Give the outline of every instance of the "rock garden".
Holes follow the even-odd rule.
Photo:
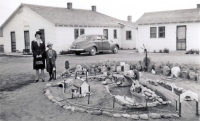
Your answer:
[[[180,95],[189,90],[187,90],[174,84],[169,82],[169,80],[174,80],[182,78],[184,79],[188,79],[192,81],[199,81],[200,68],[189,65],[181,65],[174,63],[169,62],[165,63],[162,62],[158,63],[153,62],[150,58],[145,57],[143,60],[137,62],[129,61],[109,61],[90,63],[81,63],[69,68],[66,68],[66,70],[60,74],[57,74],[56,81],[51,82],[47,83],[44,89],[45,94],[48,98],[50,100],[57,105],[58,105],[69,111],[76,112],[88,113],[92,115],[104,115],[117,118],[124,117],[122,118],[138,119],[142,119],[146,120],[150,119],[169,118],[179,118],[181,114],[178,106]],[[194,100],[192,96],[187,96],[183,98],[186,101],[190,101]],[[159,75],[161,78],[156,78],[150,75]]]

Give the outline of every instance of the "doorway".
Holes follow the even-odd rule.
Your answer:
[[[176,47],[177,45],[177,50],[186,50],[186,25],[182,25],[184,26],[177,26],[177,42]]]
[[[24,31],[24,39],[25,45],[25,49],[30,51],[30,40],[29,31]]]
[[[41,39],[44,43],[45,45],[45,30],[43,29],[39,29],[39,30],[41,33]]]
[[[11,32],[11,52],[16,52],[16,41],[15,32]]]

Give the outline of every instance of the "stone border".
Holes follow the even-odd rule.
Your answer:
[[[74,104],[71,102],[66,100],[69,104],[70,105],[65,105],[61,103],[61,101],[65,100],[60,97],[54,97],[51,92],[49,88],[53,86],[53,84],[51,83],[47,83],[44,88],[44,92],[48,99],[54,103],[55,104],[62,107],[67,110],[72,110],[70,111],[75,112],[88,113],[92,115],[103,115],[117,118],[124,117],[122,118],[127,118],[137,120],[141,119],[142,120],[148,120],[149,118],[153,119],[157,119],[164,118],[164,119],[171,118],[179,118],[179,115],[177,114],[162,114],[156,113],[140,114],[133,114],[131,115],[126,113],[120,112],[114,113],[117,111],[111,110],[107,110],[99,109],[92,107],[94,108],[78,105],[80,104]]]

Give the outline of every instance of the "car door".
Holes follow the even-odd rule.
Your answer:
[[[103,50],[110,50],[110,44],[108,40],[105,36],[102,36],[102,42]]]
[[[102,50],[103,46],[102,48],[103,44],[102,46],[102,37],[98,35],[94,38],[94,42],[97,46],[97,49],[100,50]]]

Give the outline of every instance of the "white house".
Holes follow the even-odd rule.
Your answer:
[[[140,47],[143,47],[143,44],[148,46],[150,48],[150,52],[156,50],[157,52],[161,49],[167,48],[171,51],[180,50],[185,50],[196,49],[200,50],[200,3],[199,5],[198,3],[197,8],[192,9],[176,10],[167,11],[155,12],[144,13],[137,21],[136,23],[138,26],[138,33],[136,43],[136,48],[137,48],[141,51]]]
[[[121,48],[131,48],[131,49],[136,47],[136,29],[135,25],[132,21],[130,15],[128,18],[129,21],[123,21],[103,14],[96,11],[96,6],[92,6],[92,10],[75,9],[72,7],[72,3],[67,3],[67,7],[65,8],[44,6],[27,4],[21,4],[3,24],[0,28],[2,30],[4,49],[5,52],[16,52],[16,50],[22,51],[24,49],[30,49],[31,41],[35,39],[35,32],[40,30],[43,34],[42,35],[42,39],[46,42],[44,43],[50,42],[54,44],[54,49],[58,52],[62,50],[67,50],[72,43],[79,35],[84,34],[100,34],[108,36],[108,39],[118,42]]]
[[[83,81],[79,79],[75,79],[74,82],[73,86],[75,87],[74,92],[75,93],[76,93],[82,96],[86,95],[86,93],[90,92],[90,85],[85,81]]]

